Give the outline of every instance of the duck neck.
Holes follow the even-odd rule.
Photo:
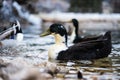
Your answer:
[[[71,41],[75,40],[74,39],[79,37],[78,34],[78,27],[73,27],[72,33],[71,36]]]
[[[58,34],[56,34],[54,35],[55,39],[55,44],[63,44],[64,40],[63,41],[63,37]]]
[[[78,30],[79,30],[78,26],[75,26],[75,34],[77,38],[78,36]]]

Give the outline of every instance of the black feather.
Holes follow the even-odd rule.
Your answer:
[[[87,41],[96,40],[102,37],[103,37],[103,35],[91,37],[86,37],[82,38],[82,37],[78,35],[79,25],[79,24],[78,20],[74,18],[73,20],[72,18],[72,22],[75,28],[75,37],[73,41],[73,43],[77,43]]]
[[[112,48],[111,41],[111,31],[107,31],[105,34],[96,40],[91,40],[75,44],[75,45],[69,47],[67,48],[69,49],[65,50],[59,52],[57,58],[55,59],[60,60],[90,60],[103,58],[108,56],[111,52],[111,46]],[[67,37],[67,32],[63,25],[59,24],[52,24],[50,27],[50,32],[52,33],[61,34],[59,35],[64,36],[66,35]],[[66,41],[67,43],[67,38]]]
[[[89,60],[103,58],[108,56],[111,52],[111,35],[109,30],[104,36],[97,40],[88,41],[79,43],[72,46],[67,49],[68,50],[62,51],[60,52],[57,58],[59,60]]]
[[[53,33],[60,34],[61,36],[65,36],[65,42],[67,47],[67,32],[64,26],[60,24],[52,24],[50,27],[50,32]]]

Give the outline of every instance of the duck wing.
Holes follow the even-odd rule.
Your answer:
[[[57,58],[59,60],[88,60],[101,58],[106,56],[108,55],[104,55],[104,52],[107,52],[105,51],[106,49],[105,50],[106,46],[107,39],[103,39],[101,40],[96,40],[84,42],[76,44],[68,48],[67,50],[63,51],[60,52]]]
[[[99,38],[103,37],[103,35],[99,35],[99,36],[90,37],[86,37],[81,40],[84,41],[94,40],[101,39]]]
[[[79,43],[69,47],[69,50],[78,50],[76,49],[81,50],[82,50],[90,48],[90,49],[93,48],[100,48],[104,46],[104,41],[106,40],[91,40],[93,41],[88,41]]]
[[[103,37],[103,35],[98,35],[100,36],[88,37],[80,38],[82,37],[77,37],[73,40],[73,44],[74,42],[75,44],[81,42],[94,40],[97,40]]]

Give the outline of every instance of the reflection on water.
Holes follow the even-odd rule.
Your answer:
[[[55,61],[58,66],[63,67],[64,67],[65,70],[61,70],[61,71],[62,72],[55,76],[59,78],[63,77],[67,79],[65,80],[73,80],[77,79],[77,74],[76,76],[77,71],[81,71],[83,73],[83,77],[89,80],[98,77],[98,80],[115,80],[119,80],[120,78],[120,50],[119,35],[119,33],[117,37],[116,31],[114,35],[114,33],[112,33],[113,42],[113,46],[112,53],[108,56],[110,57],[102,59],[90,61],[71,61],[67,62]],[[24,41],[20,43],[19,42],[19,46],[12,47],[11,49],[8,47],[4,47],[0,49],[0,58],[6,61],[9,61],[18,58],[22,59],[28,63],[33,64],[31,65],[36,65],[40,64],[40,63],[48,60],[47,51],[50,45],[52,45],[54,42],[54,38],[52,36],[42,37],[44,38],[39,37],[40,31],[39,27],[31,26],[33,27],[28,27],[25,29],[24,30],[25,35],[24,37]]]

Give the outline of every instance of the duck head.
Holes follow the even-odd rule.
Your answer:
[[[20,25],[19,21],[16,20],[12,25],[13,25],[13,36],[16,35],[16,39],[17,41],[22,41],[23,40],[23,33],[22,33],[22,29]],[[13,37],[13,38],[15,38]]]
[[[40,35],[41,37],[46,36],[52,34],[59,34],[61,36],[65,36],[65,42],[67,47],[67,32],[65,28],[62,24],[60,24],[54,23],[56,24],[52,24],[49,29]]]
[[[22,33],[21,27],[19,21],[17,19],[16,21],[12,23],[12,26],[14,30],[14,34],[21,33]]]
[[[40,36],[42,37],[45,36],[50,35],[50,34],[54,36],[55,40],[55,44],[51,45],[51,46],[48,51],[49,60],[53,60],[57,59],[57,57],[60,51],[66,50],[67,48],[67,32],[64,26],[60,24],[52,24],[47,31],[43,32]],[[64,39],[63,41],[64,38],[65,36],[65,41],[66,45],[63,43]]]
[[[78,28],[78,25],[79,23],[77,19],[73,18],[71,22],[72,22],[75,28]]]

